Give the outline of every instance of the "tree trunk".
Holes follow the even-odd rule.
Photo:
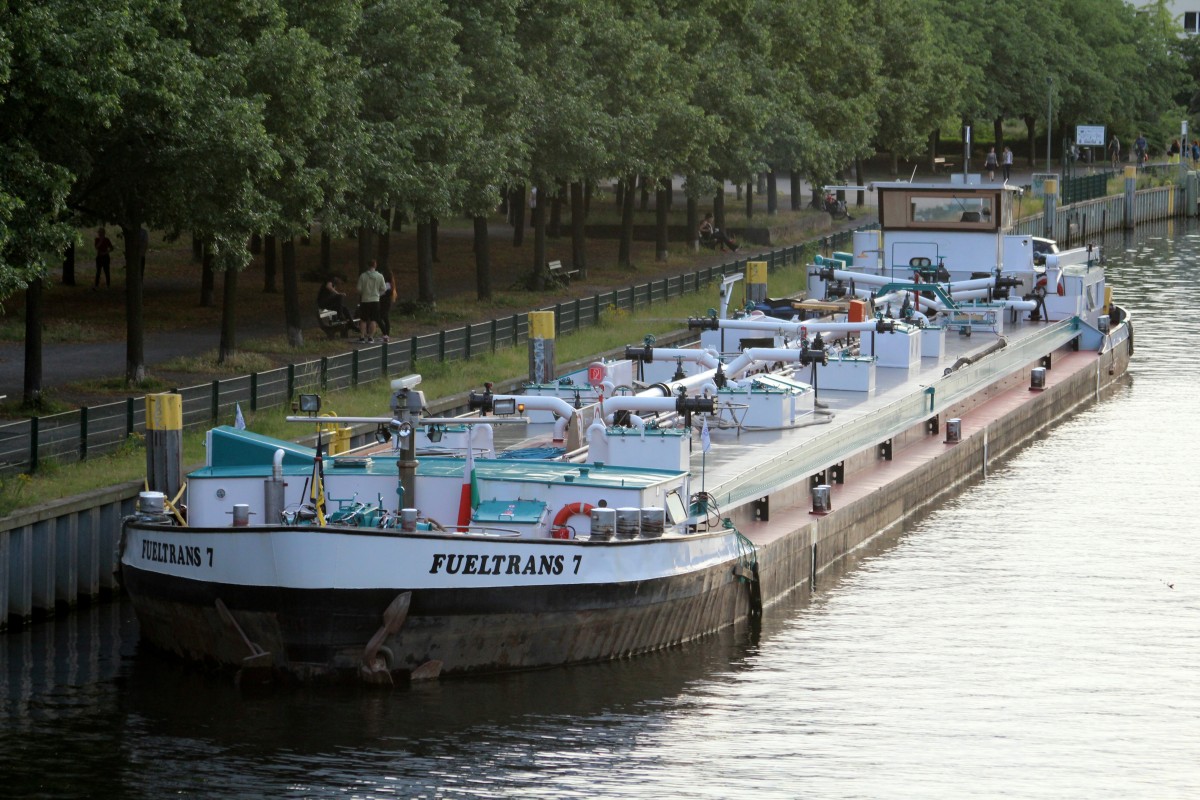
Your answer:
[[[141,262],[141,240],[138,234],[143,221],[135,216],[121,226],[125,243],[126,261],[126,308],[127,340],[125,384],[131,386],[142,383],[145,379],[143,287],[141,270],[135,267]]]
[[[778,212],[778,196],[776,171],[772,167],[766,174],[767,211],[768,215],[776,215]]]
[[[210,243],[206,242],[202,262],[202,278],[200,300],[199,305],[206,308],[214,305],[215,278],[212,264],[213,260]],[[137,270],[127,270],[127,272],[136,272]]]
[[[520,247],[523,243],[525,220],[525,188],[523,184],[515,187],[511,195],[510,204],[512,212],[513,226],[513,247]]]
[[[754,184],[753,179],[747,181],[745,197],[745,215],[748,221],[753,218],[754,208]]]
[[[358,273],[361,274],[367,271],[369,263],[374,256],[372,246],[376,238],[373,230],[365,226],[358,226],[356,234]]]
[[[1027,138],[1028,166],[1032,168],[1035,167],[1036,153],[1036,136],[1035,129],[1036,119],[1033,115],[1028,115],[1023,118],[1027,129]]]
[[[439,222],[436,217],[429,220],[430,235],[430,256],[433,263],[441,263],[438,252],[439,234]]]
[[[382,274],[389,275],[390,265],[390,241],[391,221],[392,209],[382,209],[381,214],[383,222],[382,232],[377,233],[377,243],[376,247],[377,251],[378,269]]]
[[[44,281],[40,277],[31,281],[26,289],[25,306],[24,374],[23,379],[22,407],[40,409],[42,404],[43,354],[43,295]]]
[[[898,157],[894,149],[890,154],[889,163],[890,176],[894,179],[898,178],[899,170]],[[856,168],[861,159],[855,158]]]
[[[203,243],[202,238],[198,236],[193,232],[191,235],[191,243],[192,261],[197,263],[201,262],[203,255]]]
[[[938,155],[940,143],[940,130],[936,128],[930,133],[928,146],[929,154],[929,161],[928,166],[931,172],[933,172],[934,160]]]
[[[790,204],[791,210],[796,211],[800,210],[803,206],[802,191],[802,183],[799,171],[793,167],[790,172]]]
[[[550,216],[547,227],[547,236],[556,239],[561,238],[561,222],[563,199],[563,193],[560,187],[551,201],[550,212]]]
[[[262,247],[262,237],[257,233],[250,235],[249,251],[251,255],[259,255]]]
[[[855,162],[856,182],[859,187],[866,187],[865,170],[864,160],[860,157],[856,157]],[[865,203],[865,191],[860,188],[856,195],[856,205],[861,208]]]
[[[63,267],[63,284],[67,286],[76,286],[75,273],[76,250],[73,240],[68,246],[64,254]]]
[[[696,198],[689,194],[686,200],[686,225],[689,239],[688,240],[690,249],[698,249],[698,234],[699,220],[698,203]]]
[[[473,218],[474,230],[474,252],[476,263],[477,299],[485,301],[492,298],[488,219],[487,215],[478,215]]]
[[[417,263],[418,285],[418,302],[432,309],[436,304],[433,281],[433,266],[430,224],[426,222],[417,222]]]
[[[636,179],[640,187],[640,210],[644,212],[648,210],[649,206],[649,193],[648,178],[645,176],[640,176]]]
[[[594,191],[594,184],[591,180],[584,183],[584,195],[583,208],[585,217],[590,214],[590,210]]]
[[[578,270],[581,278],[587,278],[586,243],[587,192],[583,183],[576,181],[571,184],[571,226],[572,248],[572,267]]]
[[[223,293],[222,316],[219,348],[218,355],[218,363],[223,364],[236,352],[236,340],[237,284],[238,270],[231,267],[223,271]]]
[[[619,239],[618,266],[623,269],[630,270],[635,269],[631,256],[634,209],[634,204],[636,200],[636,176],[629,176],[624,183],[625,191],[622,203],[621,221]]]
[[[671,189],[670,179],[668,178],[660,183],[656,191],[655,205],[656,251],[656,261],[665,263],[668,259],[668,248],[669,240],[667,224]]]
[[[531,222],[534,236],[533,259],[533,281],[534,289],[538,291],[545,290],[547,283],[546,234],[546,203],[542,187],[534,187],[536,200],[531,210]]]
[[[329,276],[332,270],[331,255],[331,236],[322,225],[322,230],[320,240],[320,247],[319,262],[320,272],[322,276]]]
[[[287,341],[289,346],[295,348],[303,347],[303,331],[300,310],[294,239],[290,236],[283,240],[281,247],[281,262],[283,285],[284,315]]]
[[[725,207],[725,200],[724,183],[723,179],[718,179],[721,187],[713,199],[714,226],[718,229],[723,231],[726,230]]]
[[[997,116],[993,121],[994,143],[998,154],[1002,153],[1005,145],[1003,125],[1003,116]]]
[[[270,233],[263,237],[264,288],[264,293],[277,293],[277,254],[276,237]]]

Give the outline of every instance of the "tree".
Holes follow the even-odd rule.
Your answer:
[[[25,373],[22,399],[27,406],[41,404],[41,300],[47,272],[73,242],[75,234],[68,199],[73,184],[87,169],[91,155],[80,144],[79,133],[90,125],[108,125],[119,109],[119,74],[127,55],[120,43],[106,44],[109,35],[118,30],[125,12],[118,2],[98,8],[67,0],[43,2],[10,2],[0,7],[0,146],[5,154],[0,160],[0,299],[26,287]]]

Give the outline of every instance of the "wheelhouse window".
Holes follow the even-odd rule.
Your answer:
[[[1001,229],[1010,209],[1004,206],[1012,202],[1006,194],[998,192],[915,189],[907,191],[883,191],[881,198],[881,223],[885,229],[925,229],[975,231],[996,231]]]

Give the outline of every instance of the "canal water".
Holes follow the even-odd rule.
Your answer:
[[[1123,388],[992,470],[986,480],[884,541],[875,541],[842,575],[823,575],[814,597],[796,596],[768,609],[760,632],[732,631],[686,647],[618,663],[440,683],[387,692],[354,689],[241,695],[226,678],[173,664],[137,648],[137,625],[126,603],[102,606],[0,638],[0,796],[62,798],[427,797],[986,798],[1200,797],[1200,561],[1195,509],[1200,492],[1200,333],[1194,306],[1200,291],[1200,228],[1177,221],[1106,240],[1111,283],[1136,316],[1136,354]]]

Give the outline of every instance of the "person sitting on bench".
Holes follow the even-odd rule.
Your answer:
[[[706,246],[715,249],[719,244],[723,251],[726,247],[733,251],[738,250],[738,245],[719,229],[715,227],[713,220],[713,214],[710,212],[705,214],[704,218],[698,229],[700,242]]]
[[[340,279],[336,277],[330,277],[322,286],[318,293],[317,302],[318,309],[335,311],[337,315],[336,321],[352,322],[353,318],[347,306],[346,295],[339,290]]]

